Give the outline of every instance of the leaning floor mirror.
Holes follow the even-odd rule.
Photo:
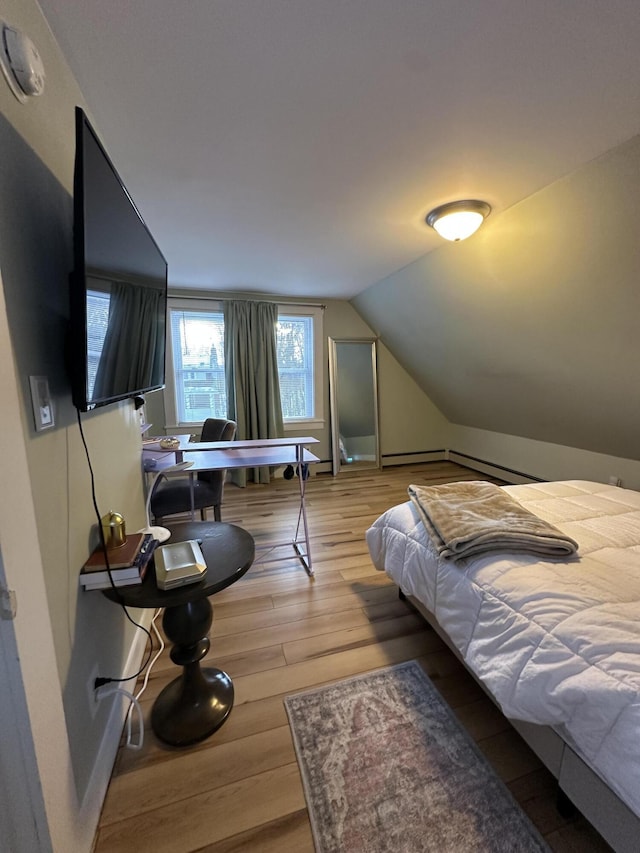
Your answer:
[[[342,468],[380,468],[379,434],[378,429],[377,358],[375,339],[339,339],[329,338],[329,355],[333,474],[337,475]]]

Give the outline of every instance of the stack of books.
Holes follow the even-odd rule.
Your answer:
[[[107,550],[108,562],[108,570],[104,551],[101,546],[97,547],[82,568],[80,575],[80,585],[86,589],[101,589],[139,584],[143,581],[158,542],[149,534],[137,533],[132,535],[128,535],[124,544],[116,549]]]

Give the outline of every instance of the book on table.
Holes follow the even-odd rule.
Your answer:
[[[101,548],[95,550],[82,568],[80,575],[80,582],[84,589],[97,589],[138,584],[143,580],[158,542],[149,534],[136,534],[127,537],[125,544],[119,548],[107,552],[110,567],[107,569],[104,552]]]
[[[135,559],[144,540],[145,534],[141,533],[136,533],[131,535],[126,535],[124,544],[119,547],[107,550],[108,563],[111,570],[130,567]],[[84,565],[82,570],[84,573],[106,569],[107,565],[104,550],[100,544],[94,550]]]

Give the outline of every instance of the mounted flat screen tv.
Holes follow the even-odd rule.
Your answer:
[[[83,111],[76,107],[76,154],[74,176],[74,268],[71,278],[71,294],[70,363],[73,404],[82,412],[164,387],[165,379],[165,342],[167,299],[167,263]]]

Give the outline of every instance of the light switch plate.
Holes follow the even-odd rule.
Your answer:
[[[37,431],[41,431],[52,428],[55,424],[55,420],[53,402],[50,395],[47,377],[41,376],[29,376],[35,427]]]

